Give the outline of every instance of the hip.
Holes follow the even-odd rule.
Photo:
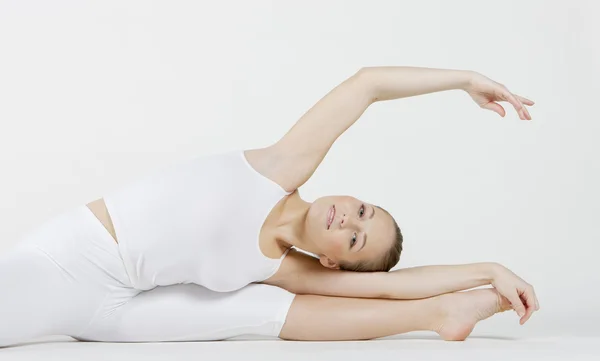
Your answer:
[[[32,250],[45,255],[49,261],[57,266],[68,274],[85,283],[117,286],[128,288],[132,286],[121,255],[119,245],[115,243],[111,236],[87,207],[80,205],[62,212],[45,221],[24,235],[18,242],[16,246],[16,250]]]

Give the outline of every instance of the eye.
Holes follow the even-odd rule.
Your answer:
[[[355,234],[354,232],[353,237],[350,243],[350,248],[352,248],[356,242],[356,232]]]
[[[362,210],[362,214],[359,216],[361,217],[363,216],[365,212],[365,207],[363,203],[360,208]]]

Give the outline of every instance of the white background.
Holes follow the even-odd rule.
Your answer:
[[[8,250],[33,227],[65,209],[94,200],[125,181],[182,158],[240,148],[256,148],[274,143],[323,95],[363,66],[402,65],[475,70],[506,85],[511,91],[537,101],[530,110],[533,122],[521,121],[509,105],[505,118],[478,108],[464,92],[453,91],[375,104],[338,140],[310,181],[299,192],[308,202],[327,194],[348,194],[386,208],[396,217],[405,235],[405,249],[400,266],[496,261],[504,264],[535,286],[542,309],[522,328],[513,312],[502,314],[480,324],[475,333],[502,336],[599,335],[598,270],[600,195],[598,98],[599,26],[600,6],[594,1],[170,1],[0,1],[0,165],[0,251]]]

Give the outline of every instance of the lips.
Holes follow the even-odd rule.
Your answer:
[[[327,215],[327,229],[329,229],[335,217],[335,205],[331,205],[333,206],[329,209],[329,211]]]

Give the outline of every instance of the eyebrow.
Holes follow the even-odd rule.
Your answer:
[[[368,235],[365,231],[365,237],[363,245],[358,251],[362,250],[366,245],[367,241],[367,237]],[[371,216],[368,218],[371,219],[374,217],[375,213],[375,207],[372,206],[373,211],[372,212]]]

